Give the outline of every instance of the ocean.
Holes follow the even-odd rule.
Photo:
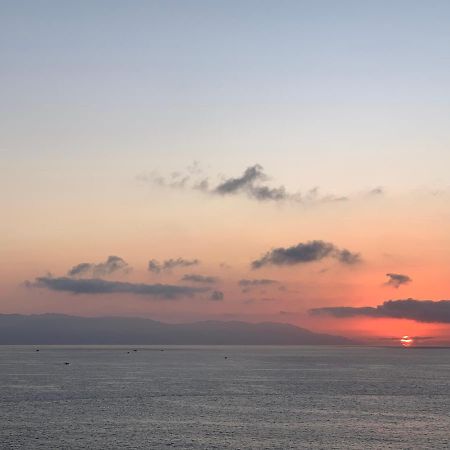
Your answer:
[[[450,349],[385,348],[304,346],[284,347],[182,347],[155,347],[87,346],[83,347],[21,346],[0,346],[0,445],[1,449],[257,449],[440,449],[450,448]]]

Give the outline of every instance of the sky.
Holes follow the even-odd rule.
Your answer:
[[[450,3],[446,1],[225,1],[5,1],[0,2],[0,49],[2,57],[0,76],[0,202],[3,214],[0,223],[0,313],[60,313],[88,316],[112,315],[146,317],[173,323],[212,319],[287,322],[314,330],[373,340],[389,339],[407,335],[437,343],[450,341],[450,214],[449,149],[450,83]]]

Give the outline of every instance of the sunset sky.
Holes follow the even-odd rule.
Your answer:
[[[450,303],[437,301],[450,299],[450,26],[450,1],[223,1],[3,1],[0,22],[1,155],[0,286],[0,313],[61,313],[85,316],[115,315],[145,317],[168,322],[227,320],[287,322],[313,330],[372,340],[411,336],[431,339],[434,343],[450,342]],[[384,304],[387,300],[431,300],[427,303],[413,301]]]

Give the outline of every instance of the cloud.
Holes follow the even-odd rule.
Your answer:
[[[207,276],[196,274],[187,274],[183,276],[181,280],[191,282],[198,283],[213,284],[217,282],[219,280],[215,277],[211,276]]]
[[[386,275],[389,279],[388,280],[385,284],[387,286],[391,286],[395,288],[399,288],[401,285],[410,283],[412,280],[409,276],[402,274],[391,273],[387,273]]]
[[[68,272],[67,275],[71,277],[80,277],[88,275],[92,275],[95,277],[99,277],[111,274],[118,271],[121,271],[126,273],[130,271],[131,269],[127,263],[120,257],[112,255],[107,258],[107,261],[96,264],[94,263],[81,263],[72,267]]]
[[[241,279],[238,283],[239,285],[242,289],[242,293],[246,293],[257,287],[264,287],[276,284],[278,283],[278,281],[270,279]]]
[[[289,192],[283,184],[276,187],[268,185],[270,178],[264,171],[263,167],[259,164],[255,164],[246,168],[240,176],[226,178],[217,184],[212,183],[209,178],[204,175],[197,162],[194,166],[188,168],[186,173],[174,172],[165,177],[156,172],[138,175],[137,180],[142,182],[151,183],[160,187],[176,189],[186,189],[196,191],[200,191],[210,195],[222,196],[243,195],[254,200],[262,202],[269,201],[277,202],[288,201],[303,204],[310,204],[334,202],[340,202],[348,200],[346,196],[324,195],[319,194],[319,188],[315,187],[302,194],[298,192]]]
[[[79,276],[91,272],[93,264],[89,263],[80,263],[80,264],[73,266],[67,273],[68,276]]]
[[[385,192],[384,188],[380,186],[375,188],[374,188],[368,191],[367,195],[370,196],[376,196],[383,195]]]
[[[251,265],[253,269],[258,269],[267,265],[288,266],[292,265],[308,263],[322,260],[327,257],[335,258],[341,263],[349,265],[358,263],[361,259],[359,254],[351,252],[346,249],[340,249],[331,243],[318,240],[315,240],[302,243],[286,248],[276,248],[268,252],[259,259],[253,261]]]
[[[337,202],[344,202],[350,199],[345,196],[337,196],[330,194],[321,196],[320,191],[318,187],[314,187],[306,192],[303,196],[296,194],[296,200],[308,204],[318,203]]]
[[[197,259],[188,260],[180,257],[176,259],[169,259],[162,262],[158,262],[157,260],[153,259],[149,261],[148,266],[148,270],[154,273],[160,274],[163,271],[168,271],[175,268],[180,267],[187,267],[197,265],[201,262]]]
[[[256,165],[248,167],[244,172],[242,176],[235,178],[229,178],[215,188],[214,192],[222,195],[233,194],[238,192],[244,189],[251,187],[255,181],[260,180],[266,180],[266,175],[264,174],[262,166],[256,164]]]
[[[244,194],[250,198],[260,201],[274,201],[276,202],[289,200],[293,202],[302,203],[330,202],[347,200],[347,197],[338,197],[331,195],[320,196],[319,191],[317,187],[310,190],[303,196],[299,193],[292,193],[288,192],[285,186],[281,185],[277,187],[272,187],[262,182],[266,182],[270,179],[265,173],[261,165],[257,164],[247,167],[240,177],[232,178],[228,178],[217,186],[210,192],[214,194],[225,195]]]
[[[240,279],[238,283],[241,287],[245,287],[264,286],[271,285],[279,283],[278,282],[278,281],[270,279]]]
[[[173,172],[167,177],[162,176],[155,171],[148,174],[141,174],[136,177],[137,181],[142,182],[149,182],[160,187],[163,187],[177,189],[182,189],[187,188],[191,177],[190,175],[185,175],[179,172]]]
[[[359,316],[378,318],[392,318],[413,320],[418,322],[433,323],[450,323],[450,300],[442,300],[438,301],[426,300],[419,300],[408,298],[410,299],[390,300],[385,302],[375,307],[350,307],[346,306],[338,307],[328,307],[311,309],[309,314],[316,315],[330,315],[337,318],[349,318]]]
[[[134,283],[111,281],[93,278],[47,277],[37,277],[34,282],[27,282],[27,287],[34,287],[45,288],[54,291],[69,292],[75,294],[106,294],[125,293],[151,297],[162,299],[172,300],[184,297],[192,297],[200,293],[206,292],[208,288],[197,288],[186,286],[175,285]]]
[[[264,201],[268,200],[277,201],[288,199],[291,195],[287,193],[285,187],[281,186],[276,188],[272,188],[266,185],[257,183],[268,180],[268,176],[264,172],[262,166],[256,163],[256,165],[248,167],[240,177],[227,179],[213,189],[212,193],[222,195],[226,195],[244,193],[249,197],[260,201]]]
[[[350,251],[346,249],[341,249],[343,250],[336,249],[336,253],[333,256],[337,258],[339,262],[349,265],[357,264],[357,263],[361,262],[360,254],[351,252]]]
[[[210,300],[215,301],[222,301],[224,299],[224,295],[223,292],[219,291],[213,291],[210,296]]]

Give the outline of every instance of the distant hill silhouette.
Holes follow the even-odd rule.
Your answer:
[[[171,324],[140,318],[112,317],[101,317],[91,318],[54,314],[30,315],[0,314],[0,344],[127,344],[131,345],[142,344],[153,344],[220,345],[315,345],[319,344],[334,345],[348,345],[357,343],[344,337],[317,333],[290,324],[269,322],[259,323],[250,323],[235,321],[206,321],[193,323]]]

